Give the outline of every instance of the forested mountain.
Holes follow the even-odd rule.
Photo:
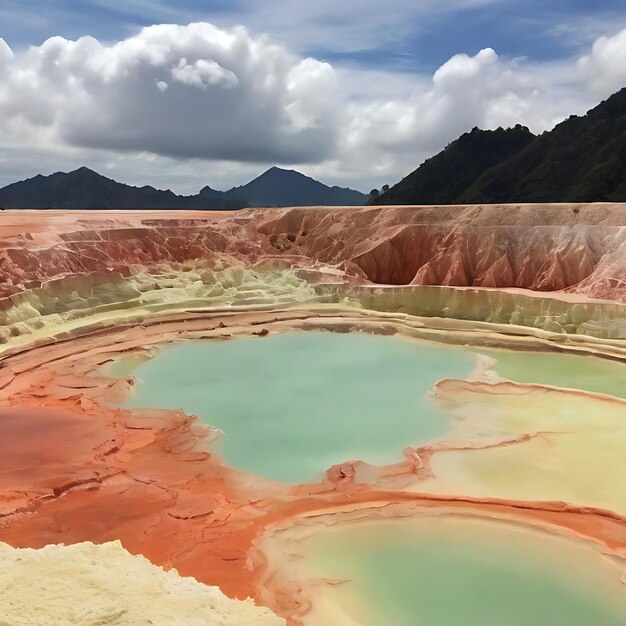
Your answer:
[[[508,130],[481,131],[477,129],[465,134],[375,200],[372,204],[472,204],[477,203],[626,201],[626,87],[581,117],[572,116],[551,130],[535,137],[522,125]]]

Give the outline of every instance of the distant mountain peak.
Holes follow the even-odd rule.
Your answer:
[[[231,189],[227,193],[227,197],[243,197],[248,200],[250,206],[266,207],[301,206],[314,206],[318,205],[337,206],[347,205],[351,206],[364,204],[366,196],[359,192],[348,188],[330,187],[296,170],[273,166],[245,185]]]
[[[361,205],[367,197],[357,191],[327,186],[295,170],[288,170],[274,166],[247,184],[233,189],[225,193],[206,186],[195,196],[178,196],[170,190],[160,190],[148,185],[137,187],[118,182],[84,166],[69,172],[57,172],[48,176],[38,175],[0,189],[0,206],[8,208],[109,209],[201,209],[221,210],[242,208],[248,206]]]
[[[200,196],[216,197],[220,197],[224,195],[224,193],[220,191],[214,189],[207,185],[200,190],[199,193]]]
[[[272,166],[260,175],[257,179],[260,178],[269,176],[274,177],[281,177],[304,178],[311,178],[296,170],[292,169],[287,169],[276,166]]]
[[[77,176],[86,178],[90,177],[91,178],[105,178],[104,176],[93,170],[85,166],[80,167],[67,173],[63,172],[58,172],[55,174],[64,174],[68,176]]]

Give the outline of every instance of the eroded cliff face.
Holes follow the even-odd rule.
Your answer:
[[[514,287],[544,292],[568,289],[596,297],[623,301],[626,297],[622,277],[626,272],[624,249],[626,231],[620,227],[626,223],[626,206],[603,207],[522,205],[505,207],[389,207],[330,212],[319,209],[317,213],[300,210],[290,210],[260,225],[256,231],[269,235],[278,251],[300,254],[327,263],[347,263],[347,273],[357,274],[352,265],[357,266],[367,280],[377,284],[466,286],[503,288]],[[578,286],[584,279],[586,284],[579,291]]]
[[[2,228],[2,295],[6,296],[47,283],[54,290],[55,280],[73,275],[82,277],[66,287],[79,289],[132,273],[132,268],[167,262],[236,260],[254,262],[262,258],[280,257],[303,264],[321,263],[342,269],[347,276],[379,284],[515,287],[539,291],[571,290],[618,301],[626,299],[624,254],[626,243],[626,205],[537,205],[468,207],[424,207],[271,209],[239,212],[220,219],[183,213],[151,215],[80,215],[68,224],[67,217],[54,214],[12,214]]]
[[[9,213],[0,230],[0,341],[6,342],[47,326],[129,308],[142,312],[161,306],[209,306],[274,302],[281,293],[290,301],[311,301],[346,296],[330,286],[362,287],[356,297],[371,301],[367,291],[375,285],[412,286],[394,294],[402,293],[402,309],[415,314],[518,324],[554,331],[617,337],[623,335],[621,309],[606,302],[626,303],[626,205],[522,205],[474,207],[296,208],[242,211],[231,215],[176,212],[172,214],[77,213],[75,220],[66,214],[27,212]],[[435,290],[422,287],[470,287],[475,291]],[[587,302],[575,311],[563,302]],[[550,295],[550,299],[530,299],[532,292]],[[317,295],[305,285],[317,285]]]

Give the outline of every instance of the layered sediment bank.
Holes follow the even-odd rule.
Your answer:
[[[240,211],[229,215],[197,212],[113,213],[6,212],[0,229],[0,341],[6,342],[42,328],[124,310],[142,315],[156,308],[286,302],[355,298],[369,306],[433,317],[445,317],[528,326],[552,331],[624,338],[623,306],[626,301],[626,205],[594,205],[522,205],[462,207],[405,207],[274,209]]]

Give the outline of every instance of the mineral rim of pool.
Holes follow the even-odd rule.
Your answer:
[[[450,428],[450,417],[430,400],[429,392],[439,379],[467,377],[475,369],[476,355],[463,349],[361,333],[299,332],[284,333],[261,338],[236,338],[225,341],[186,342],[165,347],[158,356],[136,367],[133,372],[142,382],[125,407],[181,408],[200,417],[205,423],[224,432],[213,444],[229,465],[268,478],[289,482],[300,482],[315,479],[333,464],[358,459],[376,465],[400,461],[405,446],[416,446],[441,436]]]
[[[496,360],[494,369],[500,377],[522,383],[535,383],[565,388],[572,388],[610,395],[620,398],[626,399],[626,369],[623,362],[609,360],[590,355],[585,356],[550,352],[535,352],[496,350],[491,350],[480,348],[479,352]]]
[[[312,609],[302,620],[306,626],[328,624],[362,626],[620,626],[626,625],[626,590],[620,580],[624,568],[603,556],[598,549],[582,542],[503,522],[444,516],[401,519],[317,523],[309,526],[290,528],[269,539],[264,546],[272,572],[277,572],[278,580],[293,582],[303,588],[313,602]]]

